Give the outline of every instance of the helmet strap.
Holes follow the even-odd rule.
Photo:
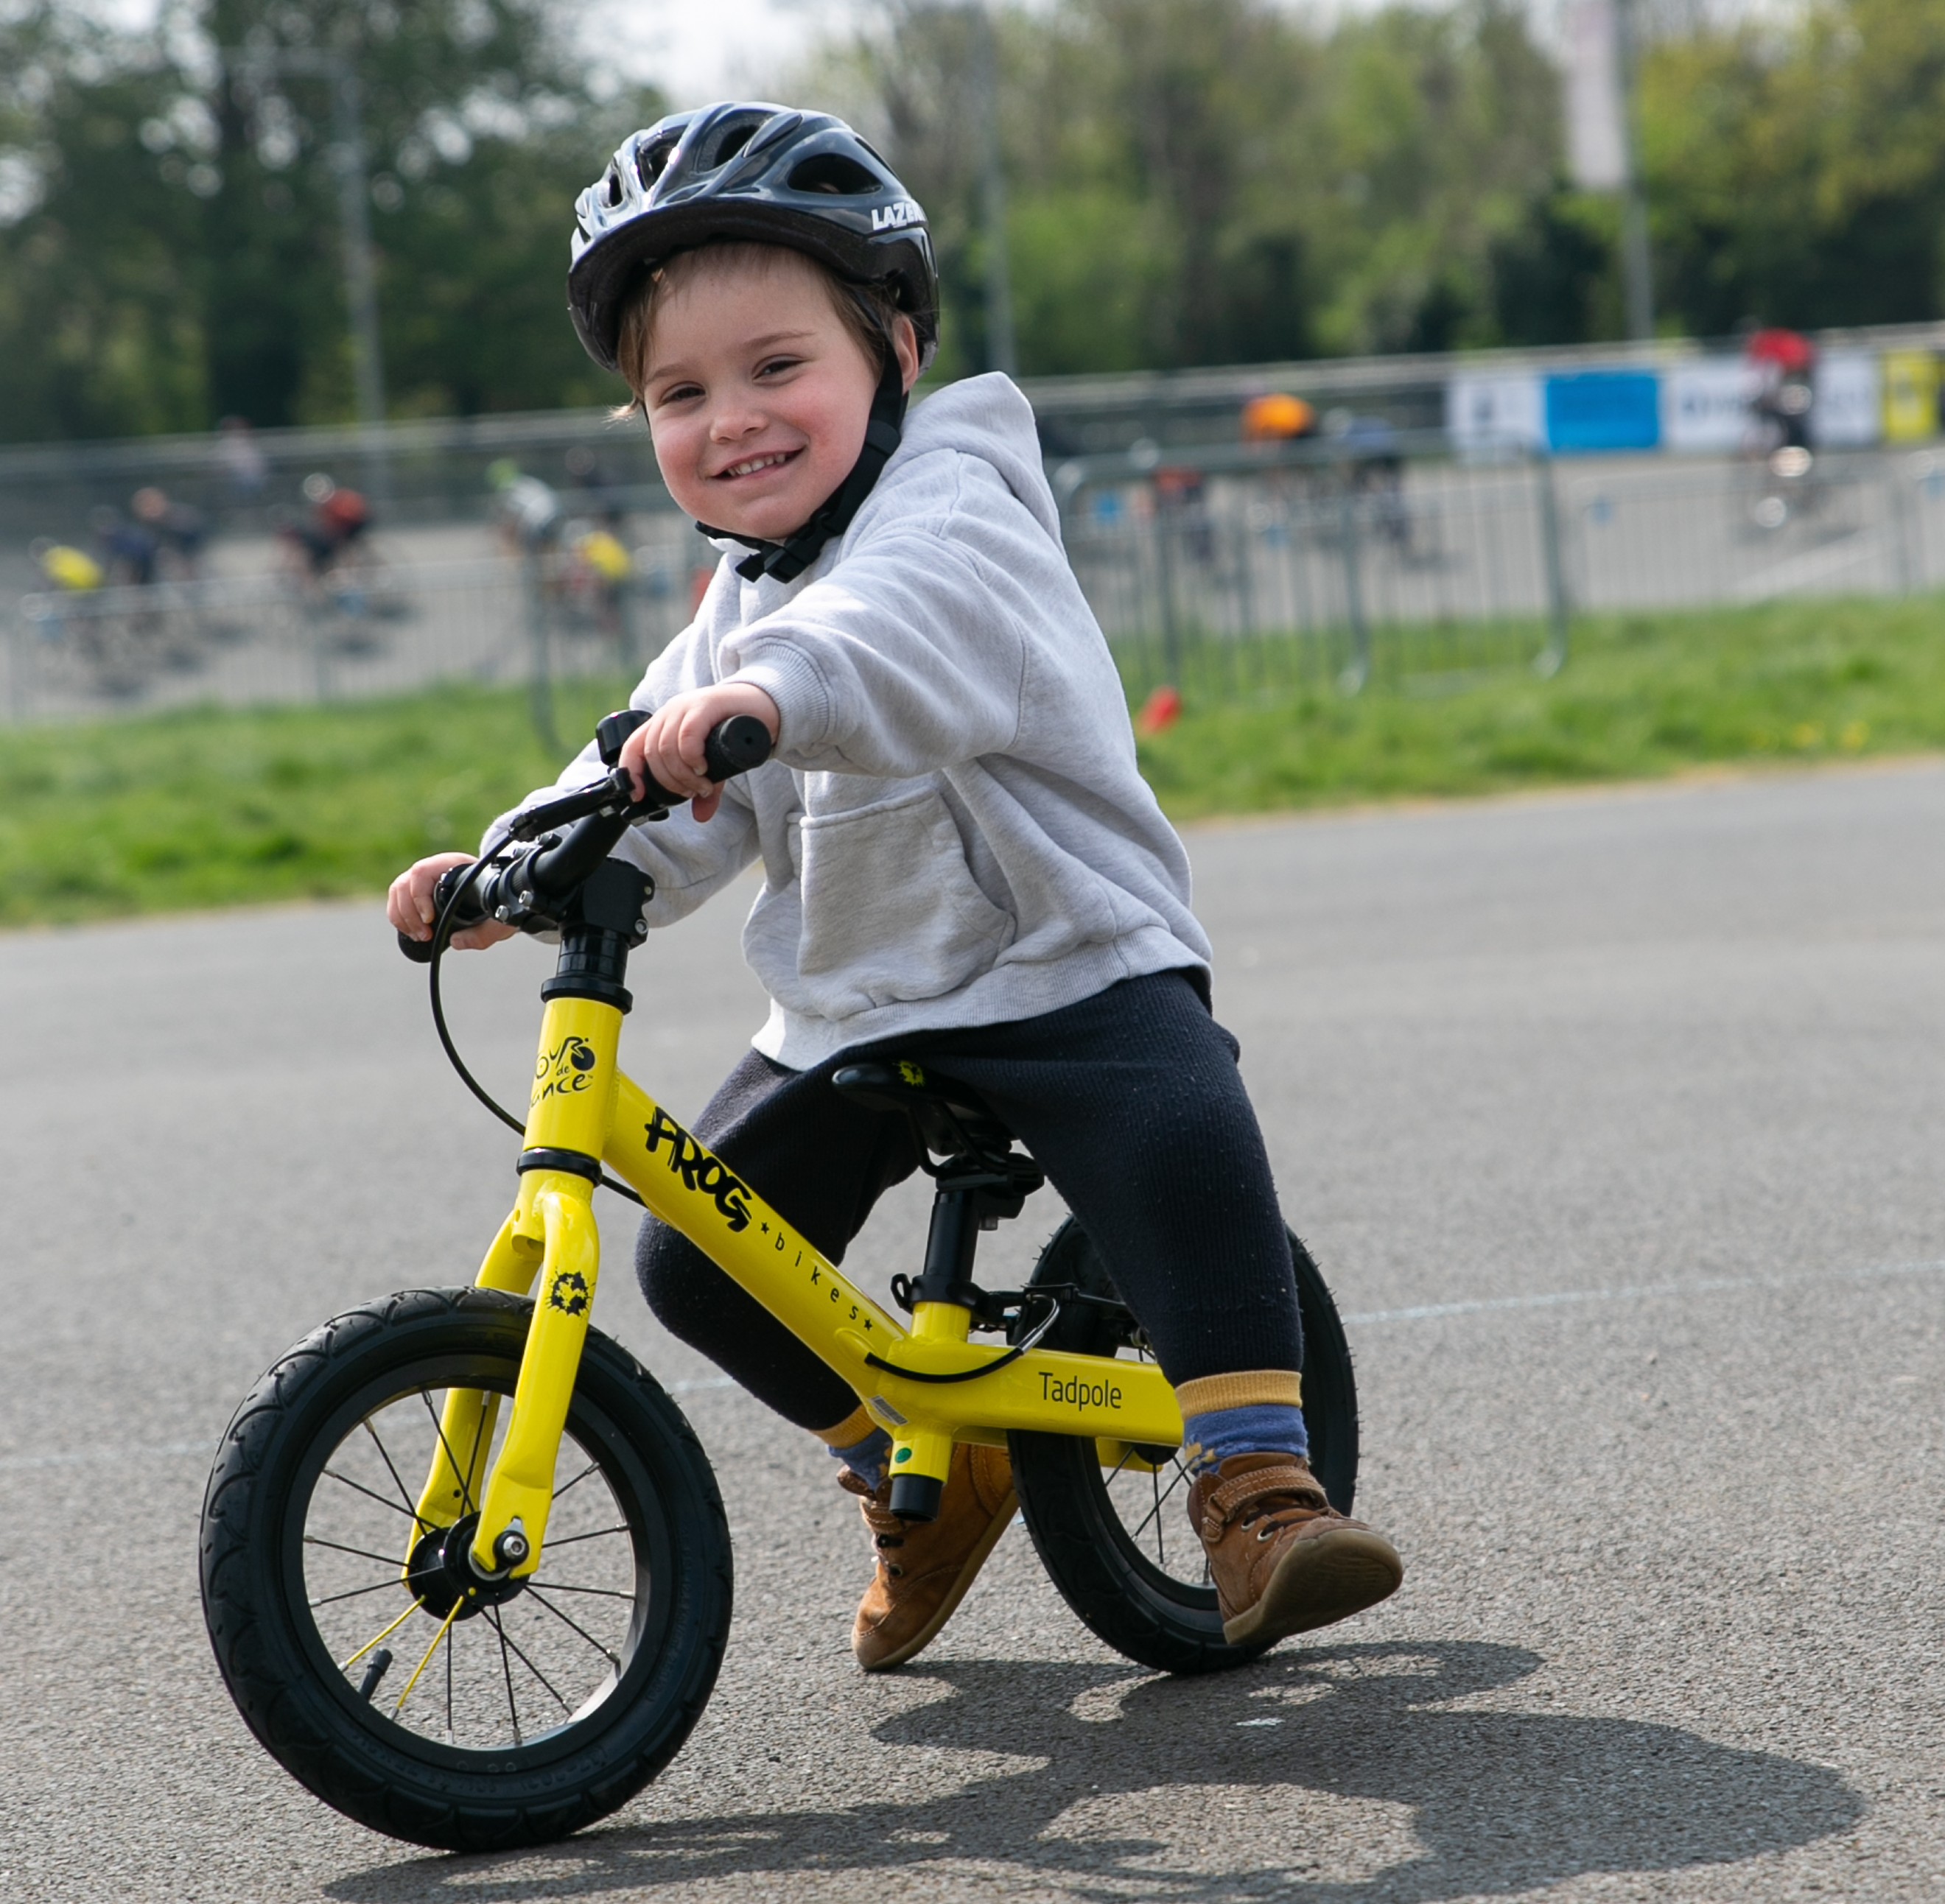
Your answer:
[[[901,366],[890,350],[874,396],[863,445],[849,474],[825,502],[802,528],[779,544],[757,541],[697,522],[697,528],[707,537],[740,541],[754,552],[735,565],[738,575],[751,582],[767,575],[783,583],[794,581],[814,562],[827,544],[847,528],[899,445],[908,400]]]

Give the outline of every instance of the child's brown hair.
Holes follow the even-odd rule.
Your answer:
[[[869,362],[881,370],[892,356],[891,336],[899,307],[890,289],[880,285],[854,283],[840,277],[819,260],[785,245],[747,240],[720,239],[673,254],[646,274],[630,294],[621,316],[617,345],[617,363],[640,405],[646,379],[655,311],[670,292],[707,268],[773,266],[781,253],[798,260],[822,282],[836,313]]]

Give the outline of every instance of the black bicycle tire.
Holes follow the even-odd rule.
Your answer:
[[[1213,1588],[1170,1579],[1137,1550],[1110,1500],[1094,1443],[1078,1437],[1014,1431],[1008,1439],[1022,1518],[1050,1578],[1081,1622],[1112,1650],[1155,1670],[1185,1675],[1228,1669],[1258,1656],[1262,1647],[1232,1645],[1224,1639]],[[1352,1359],[1334,1301],[1308,1250],[1293,1232],[1289,1233],[1305,1339],[1304,1411],[1314,1469],[1333,1505],[1347,1514],[1352,1507],[1358,1458],[1358,1427]],[[1083,1231],[1070,1218],[1041,1252],[1031,1282],[1074,1284],[1096,1295],[1114,1296],[1113,1283]],[[1062,1317],[1043,1345],[1087,1353],[1110,1353],[1114,1324],[1099,1308],[1080,1305]]]
[[[569,1419],[626,1451],[650,1481],[669,1577],[656,1581],[664,1644],[627,1665],[638,1684],[550,1735],[544,1750],[494,1752],[494,1769],[458,1767],[458,1757],[353,1711],[291,1598],[286,1503],[315,1441],[330,1431],[345,1404],[376,1379],[470,1357],[475,1366],[517,1367],[532,1311],[529,1302],[498,1292],[472,1289],[407,1292],[334,1318],[280,1358],[236,1410],[209,1477],[202,1521],[201,1576],[205,1619],[220,1671],[245,1723],[274,1758],[323,1802],[372,1829],[407,1841],[460,1852],[535,1844],[560,1838],[626,1804],[677,1754],[707,1702],[726,1642],[732,1597],[731,1543],[720,1496],[701,1446],[674,1403],[625,1350],[600,1331],[589,1331]]]

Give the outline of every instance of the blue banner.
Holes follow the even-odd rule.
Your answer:
[[[1546,435],[1549,447],[1557,454],[1648,451],[1657,448],[1660,440],[1660,380],[1655,372],[1620,370],[1555,375],[1546,378],[1544,393]]]

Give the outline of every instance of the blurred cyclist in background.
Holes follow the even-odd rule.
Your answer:
[[[306,478],[301,490],[313,508],[307,520],[280,522],[278,531],[286,547],[295,553],[310,580],[322,581],[355,553],[361,553],[371,525],[371,513],[365,498],[359,491],[337,485],[329,475],[319,471]]]
[[[106,578],[101,564],[82,549],[59,543],[49,538],[40,538],[30,544],[29,555],[52,589],[59,594],[88,593],[102,587]]]
[[[1769,327],[1752,330],[1745,344],[1745,360],[1756,373],[1749,408],[1762,448],[1766,454],[1780,449],[1795,449],[1808,454],[1810,448],[1810,423],[1814,402],[1814,378],[1817,356],[1815,344],[1802,334],[1787,328]]]
[[[1819,508],[1822,484],[1811,443],[1817,350],[1811,339],[1793,330],[1774,327],[1750,327],[1746,334],[1743,356],[1752,373],[1746,454],[1759,465],[1743,504],[1749,525],[1767,535]]]
[[[523,473],[511,458],[499,458],[489,466],[485,477],[495,497],[495,520],[502,541],[510,553],[535,554],[552,549],[559,541],[565,517],[558,493],[541,478]]]
[[[1318,415],[1312,404],[1293,396],[1280,393],[1255,396],[1244,405],[1241,416],[1241,438],[1247,443],[1295,442],[1315,436],[1318,426]]]

